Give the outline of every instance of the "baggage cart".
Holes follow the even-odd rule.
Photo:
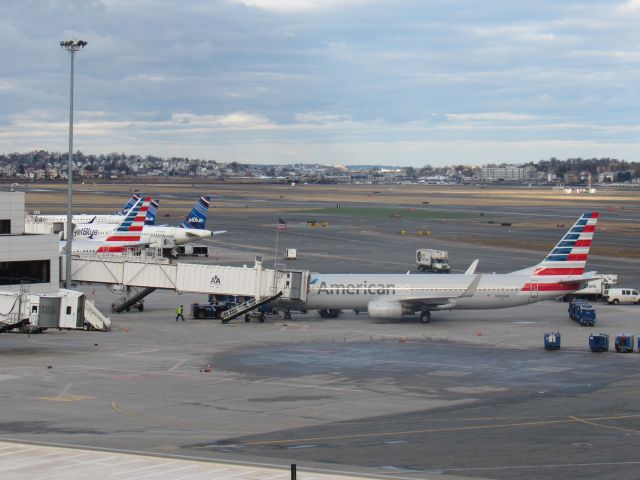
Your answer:
[[[615,348],[616,352],[621,353],[628,353],[633,352],[634,346],[634,335],[626,334],[622,334],[617,336],[616,335],[615,344]]]
[[[599,334],[591,334],[589,338],[589,347],[592,352],[607,352],[609,348],[609,335],[607,334],[597,333]]]
[[[545,350],[559,350],[561,345],[561,336],[560,332],[548,332],[544,334],[544,346]]]

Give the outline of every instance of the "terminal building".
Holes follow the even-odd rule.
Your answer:
[[[42,234],[34,235],[25,233],[25,192],[0,192],[0,291],[20,291],[27,283],[31,293],[44,293],[58,290],[60,273],[59,246],[59,236],[54,234]]]

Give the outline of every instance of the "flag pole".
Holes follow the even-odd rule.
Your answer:
[[[277,294],[276,293],[276,287],[277,257],[278,248],[279,234],[280,229],[278,228],[279,226],[277,222],[276,224],[276,239],[274,257],[274,263],[273,267],[274,271],[273,278],[273,295]]]

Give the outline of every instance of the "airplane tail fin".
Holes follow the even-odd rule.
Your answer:
[[[180,224],[180,228],[205,230],[208,211],[210,201],[210,196],[202,196],[196,203],[190,213],[185,217],[184,221]]]
[[[116,215],[126,215],[129,211],[138,201],[141,197],[140,195],[136,194],[134,194],[120,211],[116,212]]]
[[[148,213],[151,200],[150,196],[143,199],[141,197],[129,211],[124,219],[105,240],[107,242],[130,242],[140,241],[143,229]]]
[[[147,216],[145,221],[145,225],[147,225],[154,226],[156,222],[158,207],[159,209],[159,200],[154,200],[152,199],[149,205]]]
[[[532,278],[543,279],[548,276],[577,277],[582,277],[585,271],[585,267],[596,226],[599,216],[598,212],[585,212],[581,216],[563,237],[549,253],[542,262],[532,267],[513,273],[530,274]]]

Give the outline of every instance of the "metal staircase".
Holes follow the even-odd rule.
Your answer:
[[[84,321],[85,329],[91,328],[97,330],[110,330],[111,326],[111,320],[102,313],[95,305],[93,301],[86,298],[84,308]]]
[[[142,301],[142,299],[157,289],[153,287],[128,287],[126,293],[117,301],[112,304],[112,312],[116,313],[120,313],[134,306],[136,306],[142,312],[144,308]]]
[[[249,300],[236,306],[222,312],[220,316],[222,323],[227,323],[231,320],[239,316],[249,312],[283,295],[282,291],[274,295],[266,296],[258,298],[252,298]]]

